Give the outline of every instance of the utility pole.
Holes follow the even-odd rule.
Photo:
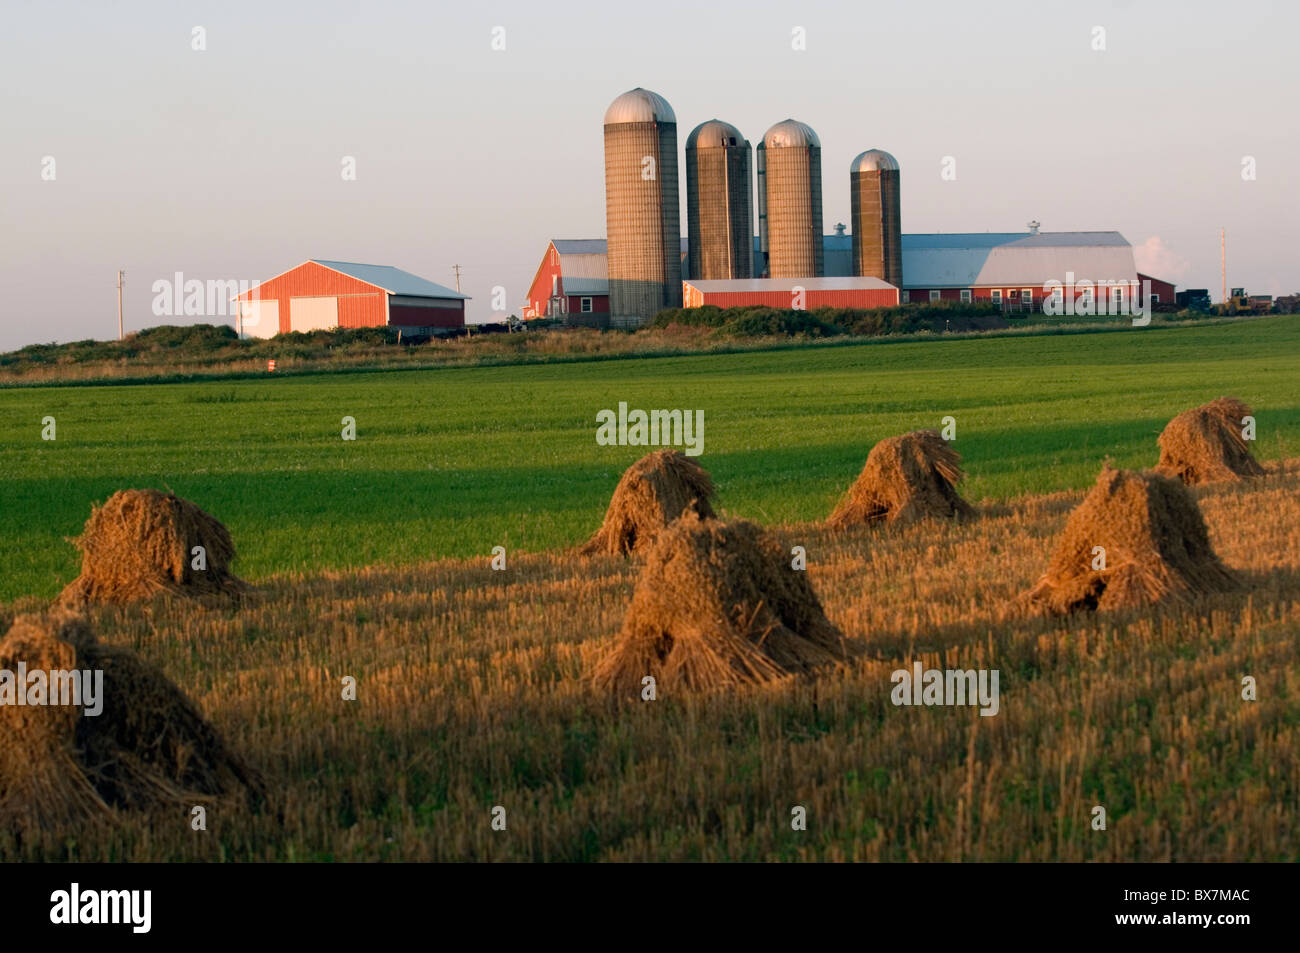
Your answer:
[[[460,270],[461,266],[458,264],[454,264],[453,269],[456,280],[456,289],[457,293],[461,293],[460,274]],[[467,337],[473,335],[467,322],[466,325],[466,329]]]
[[[117,315],[119,338],[120,342],[123,338],[123,315],[122,296],[124,271],[119,269],[117,273]]]

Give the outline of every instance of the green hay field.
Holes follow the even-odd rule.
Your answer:
[[[703,409],[705,418],[703,465],[714,475],[724,511],[769,524],[821,519],[857,473],[871,444],[885,436],[957,418],[957,441],[969,478],[962,491],[973,501],[1085,487],[1106,455],[1122,466],[1149,466],[1156,458],[1155,436],[1175,412],[1227,393],[1254,406],[1259,420],[1256,455],[1265,460],[1300,454],[1300,319],[1282,316],[1210,327],[1132,329],[1103,333],[803,347],[765,352],[547,365],[314,375],[221,382],[0,389],[0,600],[53,595],[77,573],[78,556],[64,538],[76,535],[94,503],[125,487],[166,487],[206,508],[230,527],[241,555],[235,570],[254,581],[274,574],[485,555],[496,545],[533,552],[576,543],[596,527],[619,473],[646,449],[596,445],[596,411],[615,407]],[[357,419],[357,441],[340,439],[344,415]],[[42,418],[56,417],[57,440],[42,441]]]

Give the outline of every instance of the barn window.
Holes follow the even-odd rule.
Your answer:
[[[1153,293],[1150,296],[1150,302],[1153,306],[1160,303],[1160,298],[1159,294]]]
[[[580,310],[584,313],[588,313],[592,311],[592,297],[581,297]]]
[[[931,303],[936,303],[940,301],[941,297],[941,292],[938,290],[930,290],[929,295],[929,299]]]
[[[992,301],[996,303],[1000,303],[1002,299],[1002,289],[993,289],[991,292],[991,297]]]
[[[910,302],[910,292],[907,288],[901,291],[901,303],[906,304]]]
[[[969,304],[972,300],[972,289],[962,289],[960,292],[960,299],[961,303]]]
[[[1021,289],[1021,299],[1023,303],[1032,304],[1033,298],[1033,292],[1031,288]]]

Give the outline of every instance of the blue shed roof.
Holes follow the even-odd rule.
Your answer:
[[[312,259],[315,263],[376,286],[394,295],[450,299],[469,300],[469,296],[397,268],[390,266]]]

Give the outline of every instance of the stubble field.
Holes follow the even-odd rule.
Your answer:
[[[1254,486],[1198,491],[1216,549],[1250,589],[1180,609],[1101,614],[1068,621],[1014,618],[1009,602],[1034,582],[1078,492],[983,506],[973,523],[832,534],[808,524],[780,528],[784,541],[807,547],[812,582],[859,655],[844,669],[772,689],[617,703],[594,694],[584,679],[617,631],[635,579],[635,565],[616,558],[522,557],[500,573],[477,561],[271,580],[257,604],[236,612],[162,604],[96,611],[100,636],[155,661],[199,702],[232,744],[265,773],[270,796],[259,813],[233,804],[209,808],[209,832],[190,831],[188,812],[125,818],[118,828],[59,832],[9,859],[315,860],[1294,860],[1300,856],[1300,703],[1300,460]],[[938,668],[997,668],[1002,676],[999,714],[981,718],[974,708],[894,707],[889,673],[917,661]],[[342,676],[358,679],[358,701],[342,701]],[[808,831],[791,830],[791,808],[807,808]],[[1241,700],[1244,675],[1257,679],[1258,701]],[[1109,814],[1105,833],[1089,827],[1097,804]],[[495,806],[506,808],[507,830],[490,827]]]
[[[230,742],[265,774],[269,796],[260,809],[214,804],[205,834],[190,830],[188,813],[123,817],[115,827],[57,831],[20,849],[0,835],[4,859],[255,860],[477,859],[1294,860],[1300,857],[1300,656],[1300,467],[1299,334],[1279,319],[1234,327],[997,342],[946,342],[542,368],[312,378],[239,384],[5,392],[2,452],[13,483],[3,491],[3,626],[14,612],[37,607],[76,572],[65,536],[114,488],[165,483],[224,519],[244,555],[235,568],[261,586],[255,603],[236,611],[162,602],[93,612],[102,640],[135,648],[191,694]],[[807,547],[811,582],[856,651],[845,668],[773,688],[634,704],[599,697],[584,678],[617,631],[636,576],[636,562],[516,550],[572,544],[596,526],[617,474],[641,449],[594,447],[594,412],[624,400],[637,407],[705,408],[705,464],[716,476],[723,513],[768,523],[787,544]],[[1247,588],[1184,606],[1049,619],[1019,617],[1008,606],[1045,568],[1054,539],[1105,456],[1132,467],[1155,462],[1154,436],[1173,412],[1229,392],[1254,404],[1268,478],[1196,490],[1217,550]],[[817,526],[877,438],[955,416],[978,518],[966,524],[830,533]],[[889,674],[918,660],[931,667],[1000,669],[1000,714],[981,719],[972,708],[895,708]],[[40,413],[61,414],[58,446],[37,446]],[[357,416],[358,443],[343,444],[333,417]],[[508,570],[490,570],[487,552],[508,545]],[[358,701],[341,700],[342,676],[358,679]],[[1241,700],[1242,676],[1258,680],[1258,701]],[[793,806],[807,808],[808,830],[790,830]],[[1107,831],[1089,828],[1095,805],[1108,811]],[[491,829],[492,807],[506,808],[507,830]]]

